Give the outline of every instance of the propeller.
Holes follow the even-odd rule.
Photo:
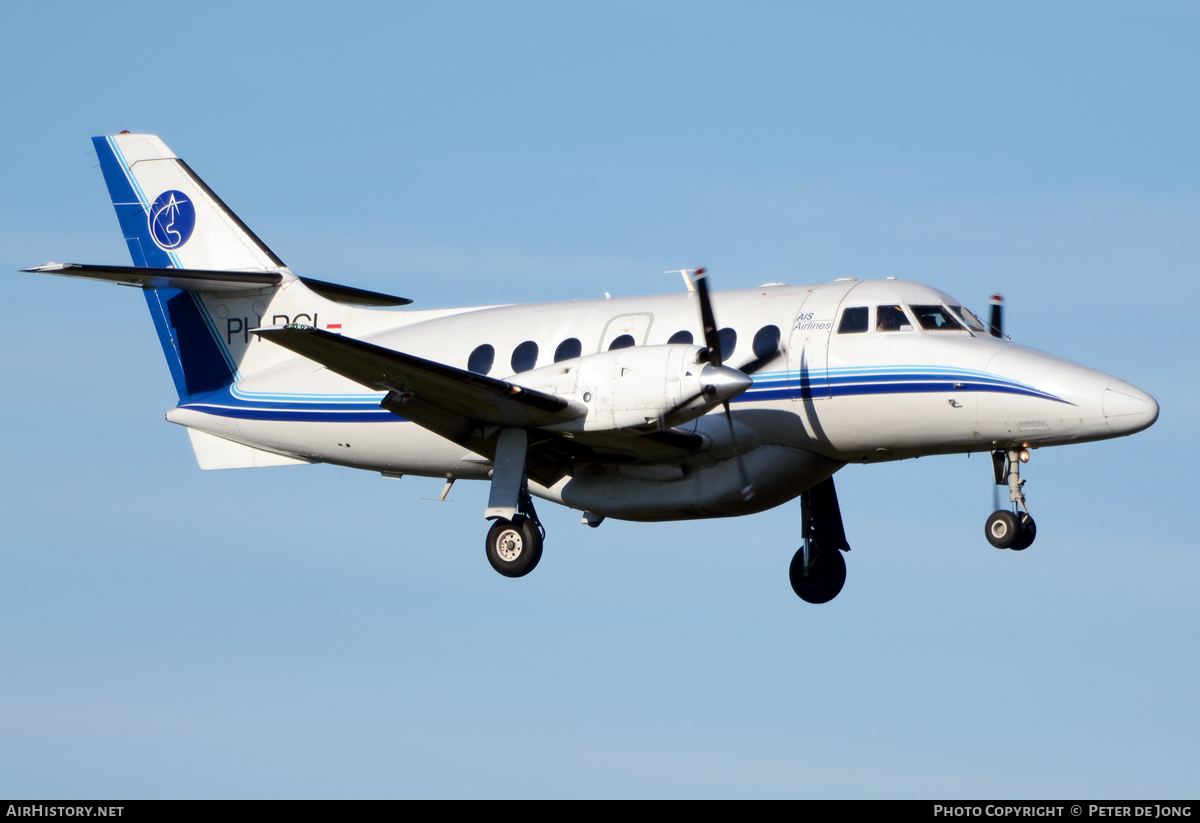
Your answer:
[[[772,325],[759,330],[752,343],[752,348],[756,358],[737,368],[746,375],[753,374],[772,362],[783,353],[779,329]]]
[[[701,359],[720,369],[723,364],[723,354],[709,294],[705,268],[699,268],[695,273],[693,278],[699,298],[702,324],[706,349],[701,354]],[[744,500],[748,501],[754,497],[755,490],[746,473],[736,438],[729,402],[727,400],[722,403],[729,428],[736,466],[742,486],[741,493]]]

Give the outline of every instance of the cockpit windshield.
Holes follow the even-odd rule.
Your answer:
[[[916,316],[919,323],[924,330],[935,331],[949,330],[954,331],[963,331],[963,327],[946,308],[940,305],[911,305],[910,307]]]
[[[951,305],[950,309],[959,315],[959,316],[971,330],[982,333],[986,333],[986,328],[980,320],[971,312],[962,306],[956,305]]]

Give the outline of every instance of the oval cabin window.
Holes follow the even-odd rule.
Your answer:
[[[582,349],[580,340],[573,338],[568,338],[560,343],[555,352],[554,359],[555,363],[570,359],[580,357]]]
[[[484,344],[479,346],[473,351],[469,357],[467,365],[467,370],[474,373],[485,375],[489,373],[494,363],[495,351],[492,345]]]
[[[531,370],[536,364],[538,353],[538,347],[536,343],[532,341],[525,341],[517,346],[514,350],[511,360],[511,366],[514,373],[519,373]]]

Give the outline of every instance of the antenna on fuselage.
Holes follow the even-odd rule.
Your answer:
[[[696,288],[695,284],[689,275],[691,273],[699,270],[690,270],[684,269],[682,270],[672,270],[663,272],[664,274],[677,273],[681,274],[688,292],[695,292]]]

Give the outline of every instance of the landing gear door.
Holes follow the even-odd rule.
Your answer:
[[[858,281],[846,281],[817,286],[809,293],[793,323],[788,347],[789,381],[792,400],[814,400],[830,398],[827,370],[829,339],[840,303],[847,293],[856,285]]]

